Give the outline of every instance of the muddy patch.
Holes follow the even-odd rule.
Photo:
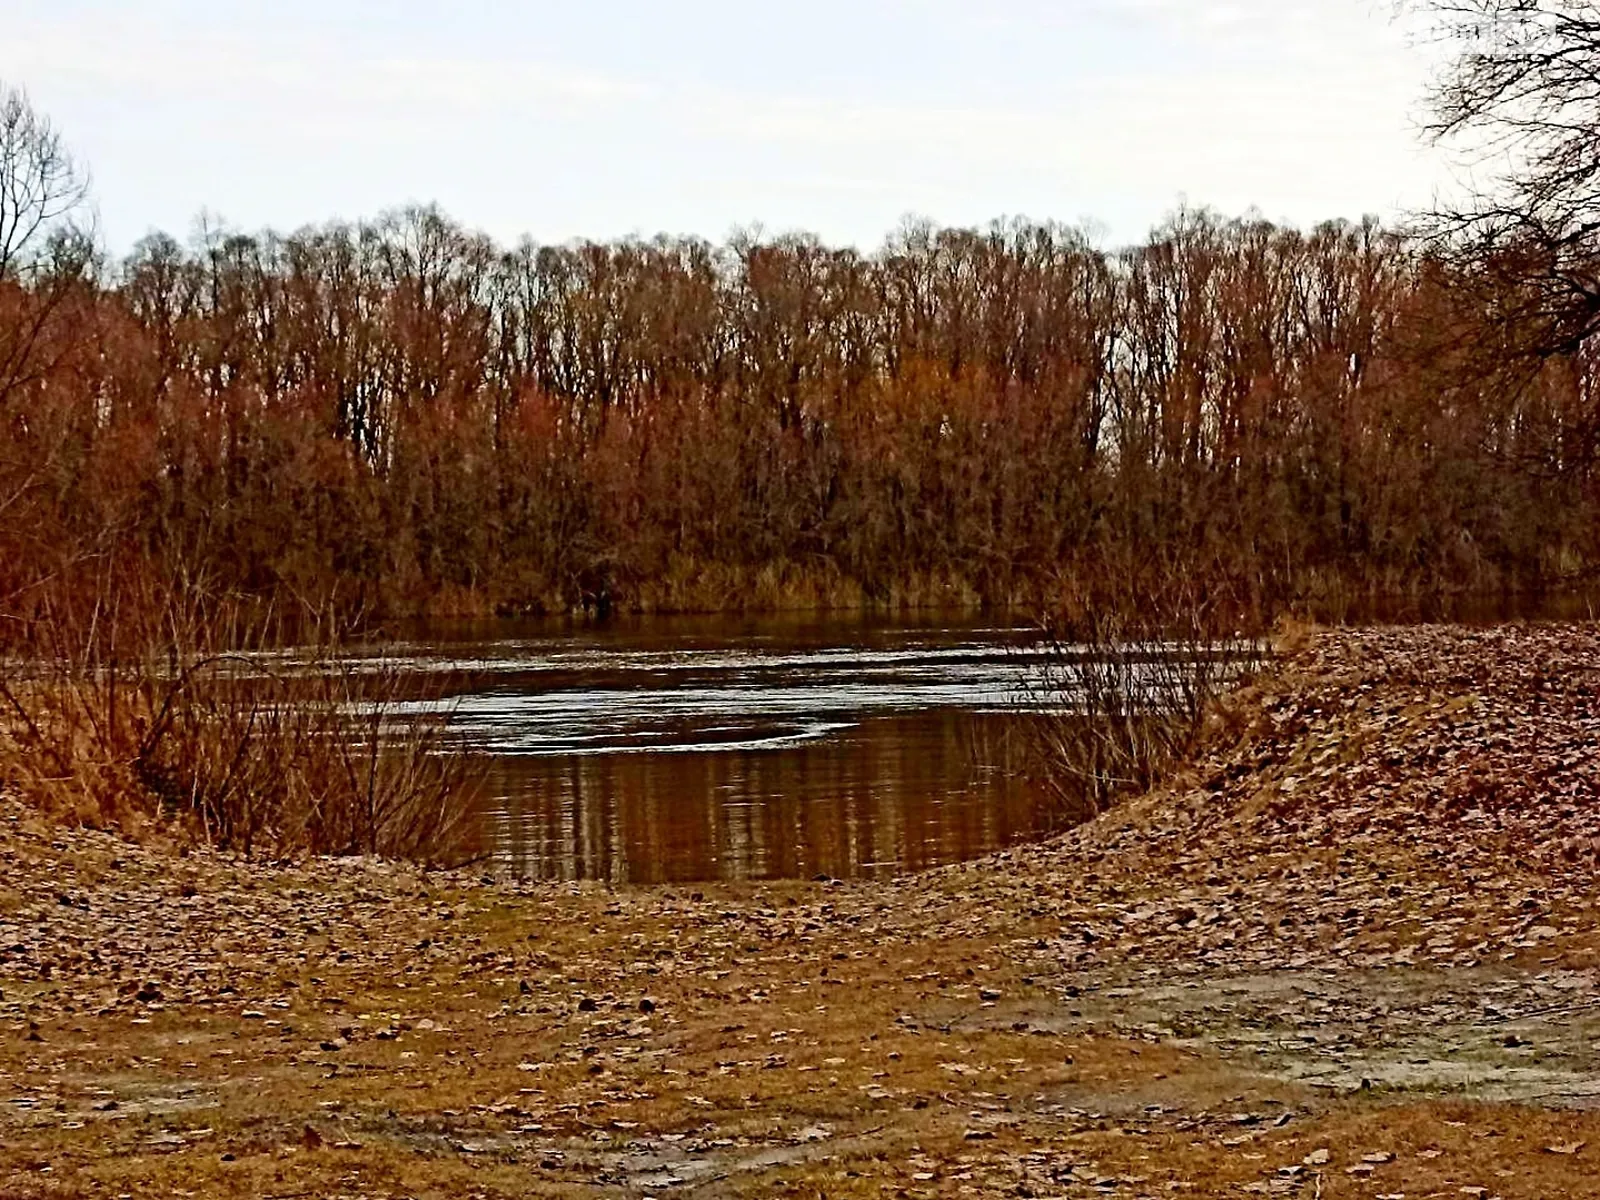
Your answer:
[[[1600,1107],[1600,1002],[1595,971],[1391,968],[1365,971],[1328,970],[1238,974],[1171,982],[1164,978],[1088,977],[1059,985],[1056,1004],[1009,1011],[1003,1019],[1045,1033],[1068,1035],[1098,1029],[1216,1053],[1267,1076],[1337,1092],[1383,1089],[1434,1097],[1469,1095],[1484,1100],[1536,1102],[1563,1107]]]

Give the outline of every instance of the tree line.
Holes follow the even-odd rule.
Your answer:
[[[1462,265],[1372,220],[1300,229],[1182,210],[1134,247],[1110,252],[1071,226],[1017,221],[972,231],[908,223],[871,254],[797,235],[502,247],[425,208],[283,235],[205,231],[187,244],[153,235],[116,267],[66,250],[0,283],[0,322],[33,329],[0,373],[1,594],[13,599],[91,563],[207,578],[229,589],[400,613],[909,602],[1030,603],[1075,578],[1158,568],[1213,576],[1265,603],[1446,588],[1526,587],[1573,579],[1597,563],[1597,377],[1587,341],[1513,374],[1501,369],[1496,301]]]

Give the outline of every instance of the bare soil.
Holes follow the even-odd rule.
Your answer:
[[[1600,947],[1594,874],[1600,843],[1600,628],[1530,625],[1311,633],[1218,718],[1211,755],[1169,786],[1051,843],[889,883],[635,889],[523,884],[358,860],[272,864],[134,845],[106,832],[62,831],[12,803],[0,823],[0,1196],[1246,1196],[1600,1196]]]

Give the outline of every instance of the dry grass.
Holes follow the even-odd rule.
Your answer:
[[[1172,573],[1147,582],[1136,577],[1067,592],[1041,622],[1047,659],[1035,687],[1037,706],[1053,711],[1051,719],[1026,718],[1014,723],[1030,762],[1030,771],[1054,793],[1063,824],[1078,824],[1102,813],[1122,797],[1149,791],[1175,766],[1193,759],[1220,714],[1225,694],[1265,664],[1264,644],[1242,630],[1239,605],[1225,601],[1226,589],[1196,586],[1188,574]]]
[[[398,668],[381,660],[352,660],[342,648],[342,631],[313,621],[291,625],[240,600],[177,587],[106,593],[89,605],[45,603],[0,663],[0,778],[39,809],[71,823],[114,828],[138,837],[162,830],[249,853],[364,853],[448,860],[469,842],[473,782],[469,763],[441,752],[439,723],[401,718],[401,706],[415,686]],[[279,648],[290,634],[299,634],[296,650]]]

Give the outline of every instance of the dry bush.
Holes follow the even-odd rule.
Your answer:
[[[403,716],[402,702],[417,698],[414,681],[394,664],[342,654],[336,632],[317,620],[287,622],[258,607],[187,586],[96,588],[97,599],[76,606],[58,599],[43,602],[0,669],[0,772],[23,796],[61,817],[133,832],[149,826],[179,827],[213,844],[250,853],[370,854],[457,861],[471,840],[475,780],[468,760],[441,752],[442,725]],[[300,633],[293,650],[281,648],[290,632]]]
[[[1084,577],[1101,581],[1092,588],[1075,586],[1041,622],[1044,660],[1028,699],[1047,714],[1021,719],[1016,726],[1032,774],[1054,795],[1062,823],[1075,824],[1095,817],[1124,795],[1145,791],[1199,750],[1224,694],[1262,666],[1267,651],[1243,609],[1225,587],[1208,588],[1189,572],[1142,580],[1131,575],[1088,572]]]

